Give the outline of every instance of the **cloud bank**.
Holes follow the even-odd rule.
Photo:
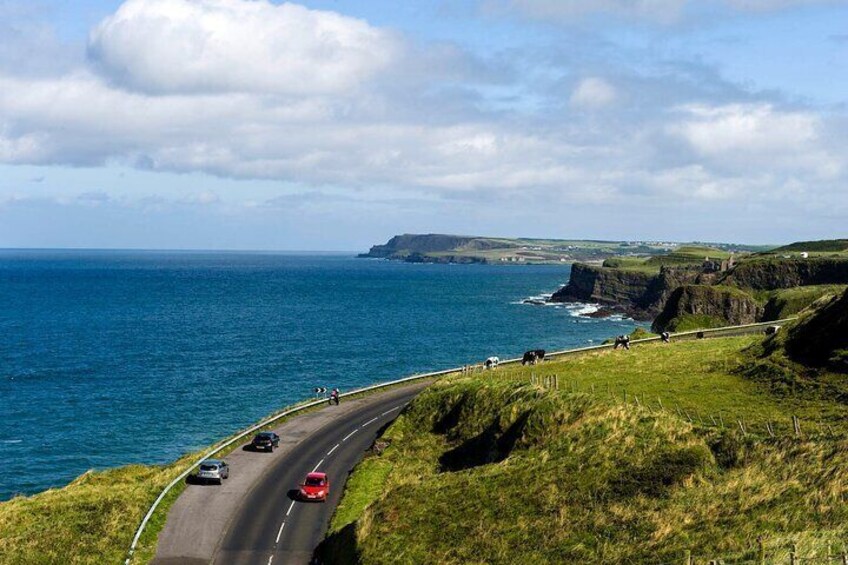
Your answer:
[[[357,195],[367,190],[370,205],[402,198],[472,203],[491,209],[526,200],[554,210],[580,205],[650,212],[658,207],[726,203],[726,210],[751,209],[764,201],[803,213],[844,210],[847,150],[842,113],[785,102],[782,96],[750,91],[722,80],[709,66],[661,60],[653,67],[629,64],[626,54],[617,54],[601,73],[575,49],[533,59],[528,69],[528,53],[505,52],[482,58],[453,43],[421,44],[360,19],[289,3],[276,5],[264,0],[129,0],[91,31],[84,59],[32,72],[0,65],[0,164],[85,166],[124,165],[146,170],[185,173],[200,172],[231,179],[263,179],[297,184],[305,192]],[[591,9],[649,17],[679,13],[688,4],[683,0],[603,0]],[[515,7],[536,14],[578,15],[587,10],[585,2],[513,0]],[[760,1],[725,1],[739,10],[765,9]]]

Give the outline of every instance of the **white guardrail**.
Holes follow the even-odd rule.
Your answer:
[[[304,410],[326,404],[328,399],[320,399],[297,406],[270,417],[216,446],[198,459],[166,486],[153,503],[139,525],[131,544],[125,564],[129,565],[135,552],[139,540],[152,516],[162,501],[173,488],[187,477],[200,463],[253,433],[278,420]],[[683,332],[671,334],[672,340],[715,337],[726,335],[753,333],[771,326],[781,326],[795,319],[794,317],[776,321]],[[415,375],[354,390],[339,396],[343,398],[419,380],[438,377],[461,372],[468,367],[479,367],[483,365],[478,364]],[[552,352],[547,354],[546,358],[566,356],[613,348],[613,343]],[[659,341],[661,336],[632,340],[631,345]],[[515,358],[501,361],[500,365],[519,363],[522,358]]]

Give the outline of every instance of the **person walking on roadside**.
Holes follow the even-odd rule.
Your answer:
[[[334,404],[338,406],[340,402],[340,395],[339,390],[338,388],[334,388],[330,396],[330,404]]]
[[[663,343],[669,343],[670,341],[670,336],[669,332],[662,332],[661,334],[661,338]]]

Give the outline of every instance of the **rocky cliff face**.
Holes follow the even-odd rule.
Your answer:
[[[756,322],[762,314],[762,309],[751,295],[733,287],[700,285],[685,285],[679,287],[672,292],[662,311],[654,321],[652,328],[655,332],[670,331],[680,331],[699,328],[746,324]]]
[[[700,269],[663,267],[659,273],[594,266],[577,263],[572,266],[571,278],[568,285],[556,292],[550,300],[554,302],[595,302],[616,306],[638,319],[649,319],[658,313],[673,290],[681,285],[696,282],[701,275]]]
[[[412,254],[417,254],[421,255],[426,253],[448,251],[471,244],[476,239],[472,237],[432,234],[421,235],[417,234],[405,234],[392,237],[386,244],[372,246],[368,253],[362,255],[363,257],[384,258],[403,258]]]
[[[760,290],[784,289],[802,286],[836,284],[848,284],[848,259],[836,257],[821,257],[805,259],[765,259],[746,261],[739,264],[722,279],[720,284]]]

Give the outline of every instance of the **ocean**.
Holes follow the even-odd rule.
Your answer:
[[[620,318],[592,319],[578,315],[594,308],[583,304],[544,306],[523,304],[524,299],[552,292],[569,279],[569,265],[539,266],[433,265],[357,259],[350,255],[208,252],[80,251],[0,250],[0,457],[5,465],[0,477],[0,500],[66,484],[85,471],[135,463],[165,463],[210,444],[284,406],[310,397],[313,386],[338,387],[343,391],[412,374],[481,361],[490,355],[517,356],[529,348],[559,349],[589,345],[635,328],[636,322]]]

